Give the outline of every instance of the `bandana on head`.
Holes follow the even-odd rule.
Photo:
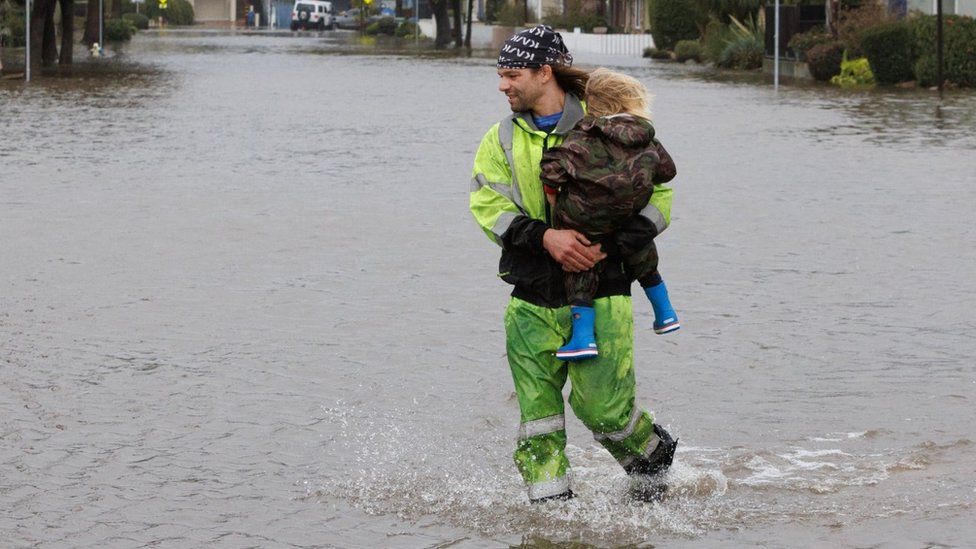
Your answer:
[[[573,59],[565,45],[560,34],[547,25],[539,25],[533,28],[524,30],[510,37],[501,48],[497,63],[497,68],[537,68],[543,65],[564,66],[571,66]]]

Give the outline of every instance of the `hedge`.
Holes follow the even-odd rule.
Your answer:
[[[796,58],[801,61],[806,61],[807,53],[815,46],[833,41],[836,39],[828,33],[820,26],[805,32],[796,34],[792,36],[788,44],[788,48],[792,50]]]
[[[404,37],[415,37],[415,33],[419,33],[419,27],[414,23],[410,21],[402,21],[396,29],[395,36],[403,38]]]
[[[699,23],[703,23],[701,19],[700,11],[695,8],[690,0],[651,0],[649,8],[651,33],[656,47],[660,49],[673,49],[677,42],[683,40],[696,40],[699,36]]]
[[[962,86],[976,87],[976,21],[972,17],[960,16],[944,16],[944,79]],[[919,16],[912,22],[913,50],[916,59],[915,66],[915,76],[920,85],[929,86],[937,85],[936,16]]]
[[[599,27],[606,26],[606,18],[583,8],[583,2],[579,0],[569,0],[564,3],[565,8],[561,13],[554,10],[549,12],[543,19],[543,23],[558,29],[566,29],[570,31],[577,27],[581,28],[582,32],[591,33],[594,27]]]
[[[148,29],[149,23],[149,19],[146,15],[139,13],[123,13],[122,19],[137,29],[144,30]]]
[[[14,2],[5,2],[5,0],[0,0],[0,46],[7,47],[23,47],[25,44],[24,8],[15,4]]]
[[[397,23],[393,17],[384,17],[367,26],[364,32],[368,35],[374,36],[379,34],[391,36],[395,35],[397,28]]]
[[[104,37],[106,42],[122,42],[129,41],[136,30],[129,22],[122,19],[113,19],[105,22],[104,27]]]
[[[709,62],[718,63],[722,53],[726,48],[730,42],[734,40],[736,36],[729,26],[714,18],[706,27],[704,36],[702,37],[703,49],[703,55]]]
[[[806,54],[809,69],[811,74],[816,80],[824,82],[830,81],[832,77],[840,73],[845,47],[844,43],[839,41],[835,41],[813,46]]]
[[[676,43],[674,51],[676,61],[680,62],[684,62],[689,60],[693,60],[698,62],[702,62],[702,46],[700,42],[696,40],[683,40]]]
[[[907,22],[898,22],[888,22],[863,30],[860,36],[861,49],[869,62],[876,81],[880,83],[891,84],[914,80],[914,63],[911,44],[912,32]]]

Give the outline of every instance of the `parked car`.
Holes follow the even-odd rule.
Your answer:
[[[332,3],[328,1],[316,0],[296,0],[292,11],[290,27],[292,31],[303,29],[315,29],[322,30],[327,29],[331,30],[335,28],[335,16]]]
[[[336,16],[335,21],[336,26],[341,29],[358,29],[360,24],[360,12],[361,8],[353,8],[340,13]],[[365,19],[365,25],[367,26],[383,18],[383,15],[367,15]]]

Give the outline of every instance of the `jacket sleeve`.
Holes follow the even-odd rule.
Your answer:
[[[543,154],[540,166],[540,178],[547,193],[556,194],[564,185],[570,181],[570,172],[571,168],[566,161],[567,150],[557,147],[547,151]]]
[[[676,166],[672,157],[656,137],[652,142],[659,159],[653,180],[654,190],[648,205],[638,214],[642,219],[640,224],[649,228],[653,228],[654,236],[664,231],[670,225],[673,190],[664,184],[672,181],[677,174]]]
[[[659,159],[658,167],[655,171],[655,176],[652,183],[658,184],[667,183],[674,179],[677,175],[676,168],[672,157],[658,139],[654,139],[654,147]]]
[[[478,224],[490,239],[506,249],[518,248],[528,251],[543,252],[542,242],[543,235],[549,227],[545,222],[528,217],[517,202],[517,190],[513,188],[511,170],[498,139],[498,124],[495,124],[483,138],[476,154],[472,175],[469,202],[470,211]]]

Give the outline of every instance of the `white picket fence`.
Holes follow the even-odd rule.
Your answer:
[[[562,35],[569,51],[575,54],[582,53],[596,54],[612,56],[642,56],[644,49],[655,46],[651,34],[589,34],[573,32],[569,32]]]
[[[651,34],[588,34],[580,32],[561,32],[563,37],[570,52],[574,54],[595,54],[611,56],[642,56],[644,49],[655,45]],[[511,34],[512,29],[491,26],[480,23],[472,23],[472,46],[476,48],[491,49],[498,49],[506,37]],[[421,31],[428,36],[433,36],[435,32],[433,19],[421,19],[420,23]]]

